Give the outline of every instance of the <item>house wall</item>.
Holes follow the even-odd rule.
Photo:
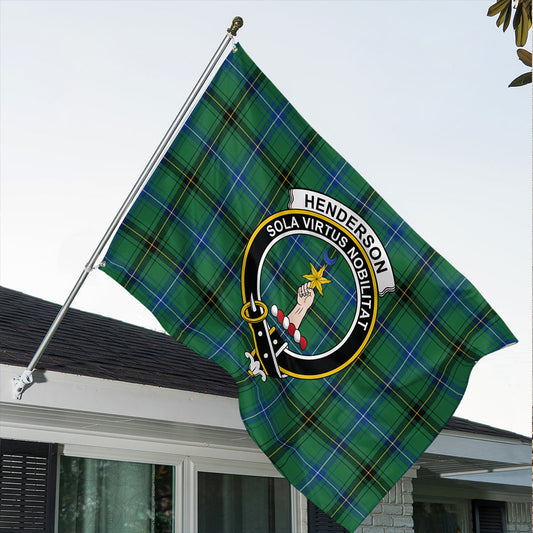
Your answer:
[[[507,533],[530,533],[532,530],[532,507],[530,503],[507,502],[506,507]]]
[[[413,467],[404,476],[389,492],[364,521],[355,533],[414,533],[413,512],[413,479],[416,478],[416,471]]]
[[[22,400],[13,400],[10,381],[23,369],[0,364],[0,438],[61,443],[63,455],[176,465],[178,476],[185,480],[175,491],[181,495],[181,486],[194,486],[196,471],[232,473],[245,475],[280,476],[247,434],[238,413],[237,400],[204,394],[49,372],[37,376],[36,383],[25,392]],[[413,467],[393,488],[355,532],[360,533],[414,533],[413,500],[435,502],[449,501],[464,505],[462,530],[466,533],[472,532],[468,503],[473,498],[506,501],[508,533],[531,532],[531,487],[492,487],[488,484],[417,479],[416,471]],[[531,445],[497,441],[484,437],[457,435],[448,432],[440,435],[432,448],[440,456],[475,458],[483,452],[482,459],[495,461],[505,457],[511,465],[519,465],[531,459]],[[184,492],[181,511],[185,519],[178,531],[185,533],[195,530],[196,501]],[[306,504],[305,498],[293,491],[295,533],[307,533]]]
[[[532,533],[532,519],[531,486],[527,487],[517,486],[508,486],[486,483],[477,483],[461,481],[454,481],[447,479],[431,479],[418,477],[414,484],[414,502],[437,502],[455,505],[458,513],[460,526],[463,533],[471,533],[475,531],[474,524],[474,517],[472,511],[472,500],[481,500],[497,502],[505,502],[506,533]]]

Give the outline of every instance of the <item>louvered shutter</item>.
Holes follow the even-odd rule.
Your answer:
[[[0,532],[37,531],[41,533],[53,533],[54,529],[56,482],[57,478],[57,444],[52,444],[0,439]]]
[[[473,500],[472,504],[475,528],[475,533],[506,533],[505,502],[482,500]]]
[[[348,531],[337,523],[316,506],[312,502],[308,501],[308,533],[348,533]]]

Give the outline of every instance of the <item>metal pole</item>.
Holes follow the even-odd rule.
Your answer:
[[[195,100],[230,42],[243,24],[243,18],[235,17],[226,35],[217,49],[194,87],[140,175],[133,188],[118,211],[106,232],[87,263],[74,287],[58,313],[28,366],[20,376],[13,378],[14,397],[20,400],[23,392],[33,381],[32,374],[38,362],[59,326],[71,304],[89,274],[93,269],[96,261],[132,204],[137,195],[143,187],[164,155]]]

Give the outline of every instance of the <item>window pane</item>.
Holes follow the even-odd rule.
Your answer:
[[[199,472],[198,477],[198,533],[291,533],[291,511],[290,484],[284,479]]]
[[[460,522],[460,512],[455,504],[430,503],[414,502],[414,529],[415,533],[461,533]]]
[[[61,457],[60,466],[60,479],[58,533],[157,533],[173,533],[173,468],[168,466],[70,457]]]

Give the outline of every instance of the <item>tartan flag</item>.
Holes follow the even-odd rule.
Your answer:
[[[306,123],[291,105],[239,46],[224,62],[124,220],[108,249],[102,269],[148,308],[173,338],[226,369],[238,385],[241,416],[248,432],[282,474],[311,501],[352,532],[433,441],[457,407],[465,391],[471,369],[482,356],[517,341],[476,289],[403,221],[369,184]]]

